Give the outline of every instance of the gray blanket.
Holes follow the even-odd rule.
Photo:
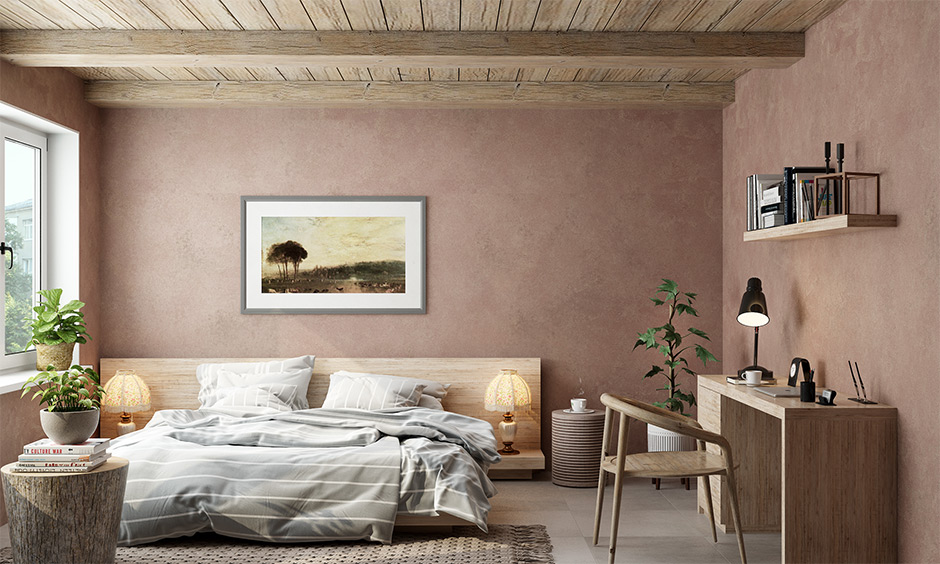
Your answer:
[[[491,424],[467,416],[421,408],[405,408],[375,411],[313,409],[242,418],[203,410],[169,410],[158,412],[145,429],[114,439],[112,453],[131,460],[120,530],[120,544],[127,546],[209,530],[235,537],[276,542],[298,542],[365,539],[390,543],[396,513],[435,515],[446,512],[472,522],[485,530],[489,501],[496,490],[485,475],[489,465],[499,460]]]

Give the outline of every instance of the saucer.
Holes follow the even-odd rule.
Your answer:
[[[564,414],[565,413],[572,414],[588,414],[593,413],[596,411],[593,409],[588,409],[581,411],[576,411],[569,409],[563,409]]]

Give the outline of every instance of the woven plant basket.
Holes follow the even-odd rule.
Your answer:
[[[75,343],[63,343],[52,345],[36,344],[36,350],[37,356],[36,369],[40,371],[45,371],[48,366],[52,365],[57,371],[61,371],[69,369],[72,363],[73,351]]]

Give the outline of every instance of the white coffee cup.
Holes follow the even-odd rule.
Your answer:
[[[745,380],[748,385],[758,385],[761,383],[762,375],[761,371],[757,370],[748,370],[744,372]]]
[[[571,411],[576,412],[583,412],[587,411],[587,400],[584,398],[574,398],[570,400],[571,404]]]

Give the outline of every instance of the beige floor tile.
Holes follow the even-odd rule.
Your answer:
[[[699,537],[640,537],[618,538],[615,564],[647,563],[698,564],[728,564],[726,558],[715,548],[714,544]],[[599,539],[598,547],[591,547],[595,558],[595,562],[606,564],[608,556],[608,548],[609,536]]]
[[[553,556],[555,560],[555,564],[590,564],[594,562],[594,556],[588,540],[582,537],[552,537],[553,551]]]

